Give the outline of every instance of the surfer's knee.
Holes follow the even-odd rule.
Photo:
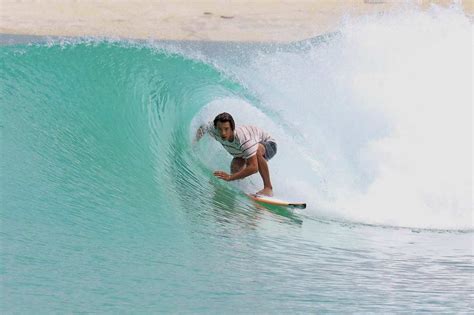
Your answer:
[[[233,158],[230,169],[232,174],[235,173],[236,173],[241,170],[244,166],[245,164],[245,160],[242,158]]]

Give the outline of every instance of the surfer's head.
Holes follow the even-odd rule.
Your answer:
[[[214,126],[217,131],[218,131],[220,136],[223,140],[232,141],[234,136],[235,124],[232,116],[228,113],[224,112],[216,116],[214,120]]]

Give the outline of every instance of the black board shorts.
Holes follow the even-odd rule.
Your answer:
[[[264,146],[265,150],[264,158],[268,161],[277,153],[277,144],[273,141],[266,141],[261,144]]]

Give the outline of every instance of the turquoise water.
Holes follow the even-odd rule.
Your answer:
[[[138,313],[267,313],[428,312],[457,313],[473,311],[473,252],[471,134],[470,75],[470,52],[459,53],[469,45],[470,23],[455,10],[433,10],[428,13],[413,12],[346,23],[335,36],[285,46],[206,43],[164,43],[96,40],[42,40],[36,43],[11,43],[0,47],[2,174],[1,249],[1,313],[125,312]],[[223,183],[212,177],[213,169],[227,169],[231,158],[210,138],[193,144],[194,128],[224,109],[233,113],[239,123],[261,124],[278,139],[279,153],[269,164],[277,195],[309,202],[306,210],[262,207],[250,201],[244,193],[256,191],[261,184],[258,175],[239,183]],[[446,128],[439,134],[440,118]],[[423,49],[432,51],[428,58]]]

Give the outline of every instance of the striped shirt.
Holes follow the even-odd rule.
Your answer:
[[[213,121],[207,126],[207,130],[211,136],[215,139],[234,157],[238,157],[242,158],[247,159],[251,157],[256,154],[258,148],[258,144],[268,141],[275,141],[269,134],[257,127],[253,126],[240,126],[235,128],[234,133],[234,139],[232,142],[224,140],[220,137],[218,130],[214,128]]]

